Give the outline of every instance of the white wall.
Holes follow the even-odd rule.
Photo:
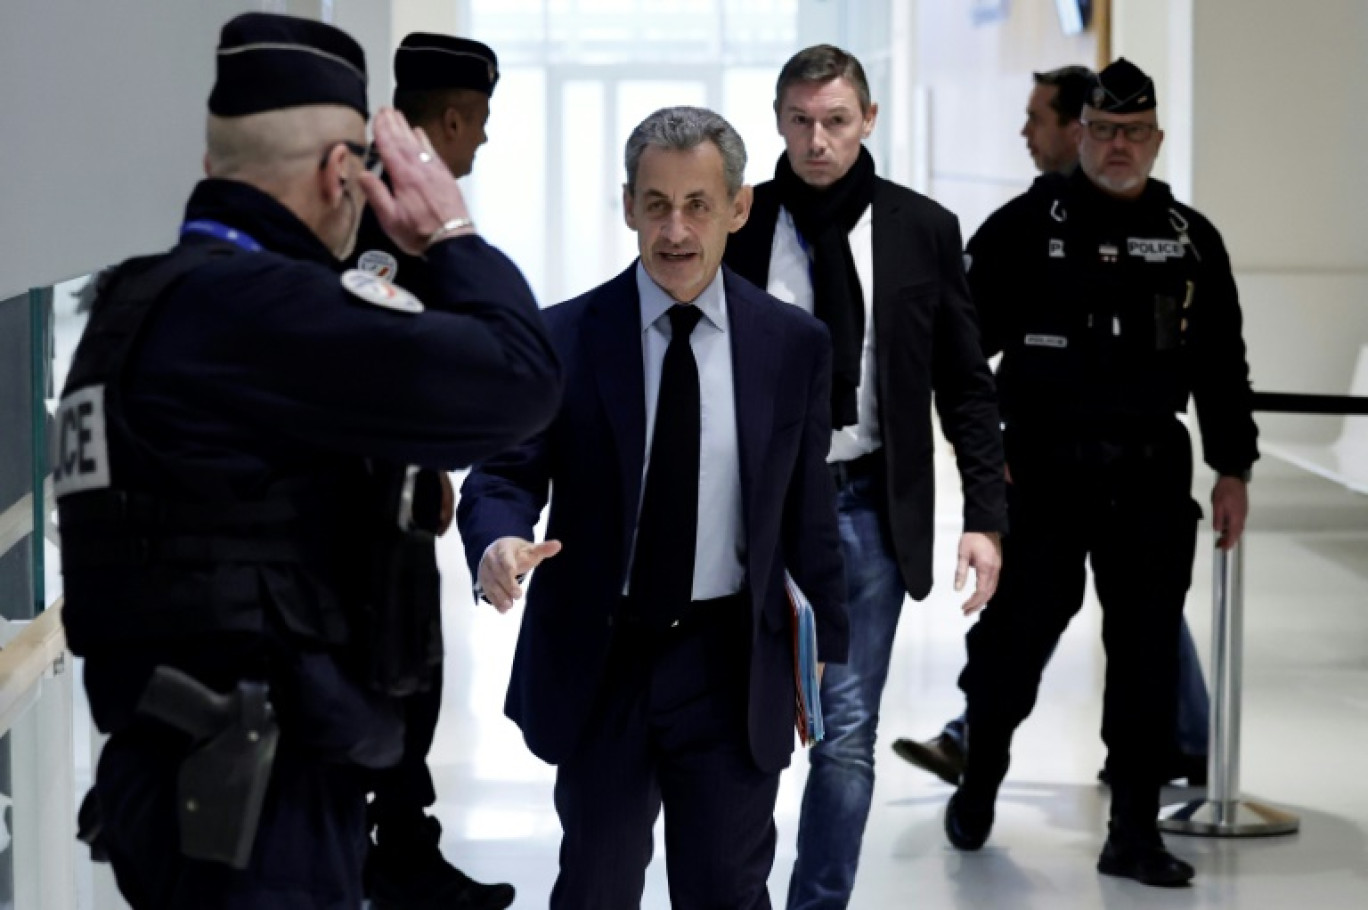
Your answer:
[[[88,273],[126,257],[171,245],[186,195],[201,174],[205,104],[213,80],[214,52],[221,24],[242,10],[266,9],[320,16],[331,13],[339,24],[358,35],[372,59],[382,46],[384,61],[372,82],[372,95],[388,96],[389,0],[194,0],[4,0],[0,15],[0,158],[0,298]]]
[[[905,34],[916,43],[902,52],[910,54],[917,87],[909,113],[918,132],[910,138],[920,147],[912,162],[912,177],[937,200],[958,214],[966,240],[991,212],[1028,187],[1037,174],[1019,132],[1025,117],[1024,110],[1033,84],[1032,73],[1071,64],[1094,65],[1097,52],[1096,31],[1070,37],[1062,35],[1053,0],[1012,0],[1003,18],[975,23],[969,3],[919,0]]]
[[[1333,393],[1347,391],[1357,350],[1368,340],[1368,167],[1364,163],[1368,126],[1362,112],[1362,90],[1368,79],[1368,4],[1362,0],[1325,0],[1293,5],[1280,0],[1202,0],[1193,4],[1192,202],[1218,225],[1232,254],[1246,315],[1246,334],[1256,389]],[[1269,416],[1259,418],[1266,432],[1286,438],[1322,438],[1334,431],[1335,421]]]

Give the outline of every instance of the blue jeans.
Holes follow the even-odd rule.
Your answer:
[[[1196,646],[1185,618],[1181,625],[1178,661],[1179,685],[1175,744],[1180,753],[1187,756],[1207,756],[1209,749],[1209,695],[1202,673]],[[966,721],[963,713],[946,724],[942,732],[963,750],[965,746]]]
[[[856,478],[837,491],[838,522],[845,562],[850,632],[848,663],[827,666],[821,689],[826,738],[810,749],[810,770],[803,799],[797,845],[797,857],[790,883],[787,906],[791,910],[846,907],[853,887],[874,785],[874,750],[881,696],[886,682],[896,627],[906,592],[895,558],[883,508],[882,484],[869,478]]]
[[[1181,624],[1178,660],[1178,703],[1176,727],[1176,745],[1182,754],[1190,756],[1207,756],[1209,751],[1209,714],[1210,706],[1208,692],[1202,673],[1197,650],[1186,619]]]

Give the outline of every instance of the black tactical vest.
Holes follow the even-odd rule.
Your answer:
[[[74,358],[57,416],[58,439],[54,475],[61,534],[65,597],[64,618],[69,644],[78,656],[129,647],[154,648],[217,632],[260,633],[268,622],[289,633],[326,646],[344,645],[348,637],[347,611],[307,567],[311,559],[335,559],[335,554],[316,554],[316,532],[338,507],[339,490],[324,480],[298,479],[274,485],[258,500],[234,499],[221,479],[160,456],[130,425],[123,397],[127,368],[150,320],[181,279],[212,260],[237,254],[227,243],[191,243],[158,256],[130,260],[118,268],[101,289]]]

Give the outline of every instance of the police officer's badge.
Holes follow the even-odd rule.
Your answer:
[[[382,250],[369,250],[364,252],[359,256],[357,264],[358,269],[389,281],[397,280],[398,263],[394,256]]]
[[[418,314],[424,311],[424,306],[413,294],[383,278],[358,269],[352,269],[344,272],[341,277],[342,286],[353,295],[370,304],[403,313]]]

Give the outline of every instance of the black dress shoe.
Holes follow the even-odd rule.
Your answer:
[[[894,742],[892,748],[897,755],[913,765],[931,773],[952,786],[958,785],[964,766],[964,754],[958,743],[952,738],[943,733],[925,743],[907,739],[899,739]]]
[[[1194,876],[1195,870],[1191,865],[1169,853],[1156,835],[1154,841],[1135,844],[1127,844],[1112,837],[1108,838],[1098,861],[1098,871],[1106,875],[1129,878],[1149,886],[1158,887],[1182,887],[1188,885]]]
[[[984,845],[991,832],[995,815],[993,803],[989,801],[986,806],[976,805],[974,800],[966,798],[962,790],[957,790],[947,804],[944,823],[946,835],[952,845],[958,849],[968,851],[977,851]]]

